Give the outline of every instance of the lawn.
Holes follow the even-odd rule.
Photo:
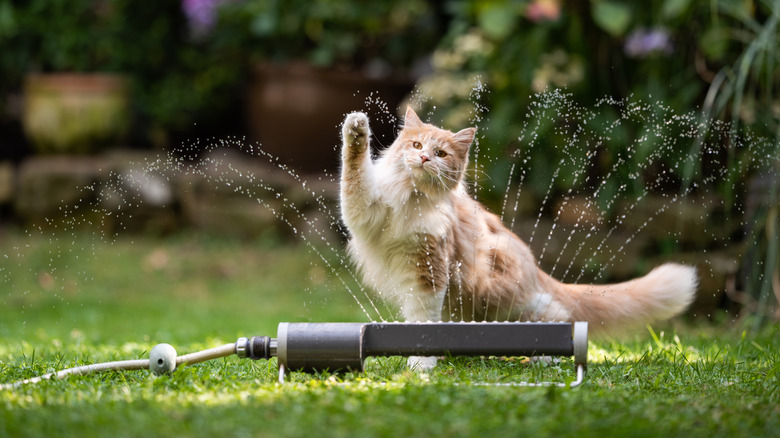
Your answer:
[[[780,342],[776,325],[756,333],[744,331],[738,323],[715,325],[702,319],[642,328],[619,339],[597,339],[590,342],[588,375],[581,388],[531,388],[473,385],[477,382],[571,379],[574,369],[568,359],[556,364],[529,363],[521,358],[449,358],[428,374],[406,371],[404,358],[369,359],[365,373],[307,375],[294,372],[284,384],[277,383],[276,361],[250,361],[232,357],[181,368],[171,376],[156,377],[145,371],[116,372],[70,378],[0,391],[0,436],[313,436],[566,436],[780,436]],[[366,297],[337,250],[288,245],[266,240],[243,240],[181,234],[160,239],[138,236],[109,239],[87,233],[42,233],[0,235],[0,382],[5,383],[76,365],[112,360],[145,358],[152,346],[163,341],[175,345],[180,354],[235,341],[241,335],[275,335],[278,321],[361,321],[393,317],[390,310]]]

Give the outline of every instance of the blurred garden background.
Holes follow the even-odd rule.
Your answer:
[[[480,138],[473,149],[471,178],[476,195],[531,244],[543,267],[567,281],[614,281],[635,276],[668,259],[697,265],[702,276],[701,292],[689,316],[726,322],[749,316],[759,323],[778,320],[778,141],[780,137],[780,63],[778,59],[780,0],[592,0],[442,1],[408,0],[349,1],[333,0],[166,0],[148,3],[124,0],[0,0],[0,238],[3,252],[16,258],[26,239],[57,240],[59,261],[72,234],[83,249],[96,240],[134,239],[151,247],[142,262],[147,272],[169,269],[171,251],[154,252],[157,244],[192,233],[229,241],[259,239],[266,245],[302,245],[315,256],[304,276],[331,278],[331,264],[332,248],[342,248],[346,236],[337,216],[338,126],[346,112],[363,109],[371,116],[378,146],[390,144],[397,126],[399,110],[410,102],[426,119],[452,130],[477,124]],[[19,257],[16,263],[44,290],[61,275],[50,261],[32,269]],[[346,262],[333,255],[338,268],[348,269]],[[358,307],[375,305],[361,295]]]
[[[572,381],[571,360],[530,362],[525,358],[443,358],[430,373],[409,372],[404,358],[369,358],[364,373],[291,373],[286,384],[277,383],[276,360],[250,361],[232,357],[184,367],[167,377],[136,370],[83,376],[0,389],[0,436],[119,436],[309,436],[315,430],[330,436],[513,436],[520,430],[537,437],[576,433],[581,436],[776,436],[780,421],[780,308],[780,193],[780,58],[780,0],[56,0],[0,0],[0,384],[95,362],[144,358],[155,344],[169,342],[182,354],[233,342],[240,336],[275,335],[278,322],[396,320],[399,314],[364,287],[344,251],[347,235],[338,214],[339,126],[346,112],[368,112],[378,150],[391,143],[407,103],[425,119],[451,130],[479,127],[469,160],[468,188],[528,244],[544,270],[565,282],[607,282],[633,278],[668,260],[696,266],[701,278],[696,300],[683,317],[589,339],[588,375],[577,389],[471,385],[475,382]]]

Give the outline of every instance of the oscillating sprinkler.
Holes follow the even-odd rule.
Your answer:
[[[543,382],[539,383],[502,383],[494,385],[525,386],[545,386],[549,385],[574,387],[583,383],[587,362],[587,322],[559,323],[483,322],[398,323],[293,323],[283,322],[278,325],[277,337],[261,336],[241,337],[236,342],[194,353],[179,356],[170,344],[159,344],[152,348],[148,359],[108,362],[71,368],[9,384],[0,385],[0,389],[7,389],[52,378],[61,378],[72,374],[81,375],[104,371],[148,369],[156,375],[172,373],[177,367],[233,355],[254,360],[277,358],[279,369],[279,382],[283,384],[287,371],[302,371],[306,372],[348,370],[362,372],[366,357],[404,356],[573,356],[576,370],[576,380],[570,383]]]

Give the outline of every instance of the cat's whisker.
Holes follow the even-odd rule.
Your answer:
[[[376,149],[382,150],[387,148],[386,147],[380,140],[378,136],[374,135],[372,135],[372,139],[371,143],[380,146]]]
[[[437,176],[442,188],[450,188],[450,185],[448,184],[448,180],[450,182],[455,182],[454,179],[448,178],[443,174],[438,172]],[[447,181],[444,179],[447,178]]]
[[[474,181],[484,181],[491,180],[490,175],[485,171],[481,169],[476,169],[472,167],[465,170],[466,174],[468,174],[469,180]],[[479,175],[479,177],[476,176]]]

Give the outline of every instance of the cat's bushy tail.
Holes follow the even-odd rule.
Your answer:
[[[695,268],[672,263],[668,263],[657,267],[646,275],[626,282],[608,285],[582,285],[566,284],[551,280],[555,286],[557,298],[567,306],[573,321],[588,321],[593,329],[605,328],[609,331],[633,325],[668,319],[683,312],[693,300],[698,282],[698,277]]]

